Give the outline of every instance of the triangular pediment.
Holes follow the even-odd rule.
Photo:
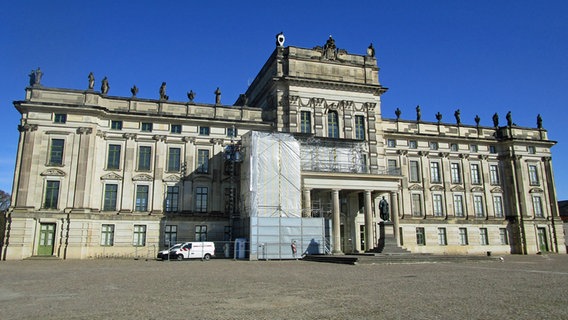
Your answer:
[[[453,192],[463,192],[465,191],[464,187],[460,185],[455,185],[457,186],[453,186],[450,190]]]
[[[415,191],[420,190],[420,191],[424,189],[423,188],[421,185],[417,184],[412,184],[414,185],[409,186],[409,188],[407,189]]]
[[[122,180],[122,177],[116,173],[112,172],[106,174],[102,176],[101,175],[101,180]]]
[[[61,176],[61,177],[66,175],[66,173],[60,169],[52,168],[53,169],[49,169],[41,173],[41,176]]]
[[[131,179],[134,181],[152,181],[153,179],[153,177],[147,174],[138,174]]]
[[[176,175],[169,175],[165,177],[164,176],[163,181],[168,182],[176,182],[180,181],[180,177]]]
[[[482,192],[485,190],[481,187],[475,186],[477,187],[472,187],[471,190],[471,192]]]

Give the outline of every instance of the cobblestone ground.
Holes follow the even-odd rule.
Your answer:
[[[342,265],[299,261],[260,261],[254,262],[225,260],[170,262],[130,260],[48,261],[42,260],[0,261],[0,319],[453,319],[568,319],[568,255],[544,255],[540,256],[506,256],[504,262],[492,262]]]

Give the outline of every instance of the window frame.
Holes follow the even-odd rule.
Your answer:
[[[544,212],[544,210],[542,198],[540,195],[535,195],[533,194],[531,198],[532,198],[532,202],[534,217],[539,218],[543,218],[545,217]]]
[[[436,161],[431,161],[430,164],[430,179],[432,183],[441,183],[441,175],[440,166],[441,168],[440,162]]]
[[[355,139],[358,140],[365,140],[365,117],[361,115],[355,115]]]
[[[167,172],[180,172],[181,168],[181,147],[168,147],[167,168]],[[174,150],[177,150],[179,152],[177,154],[173,153]]]
[[[467,228],[463,227],[460,227],[458,230],[459,242],[460,245],[464,246],[469,245],[468,232]]]
[[[152,165],[152,147],[150,146],[140,145],[138,148],[137,171],[151,171]]]
[[[474,213],[476,218],[484,218],[485,216],[485,214],[483,206],[483,196],[481,195],[473,195],[473,197]]]
[[[195,211],[199,213],[207,213],[208,211],[208,187],[202,186],[197,186],[195,190]]]
[[[141,125],[141,131],[144,132],[152,132],[153,130],[153,123],[151,122],[142,122]]]
[[[436,194],[432,194],[432,198],[433,214],[436,217],[442,217],[444,216],[443,203],[443,198],[442,194],[440,194],[434,193]]]
[[[120,170],[121,164],[121,151],[122,145],[118,144],[109,144],[108,147],[107,158],[106,169],[109,170]]]
[[[208,174],[210,170],[209,169],[209,164],[210,150],[208,149],[198,149],[197,152],[197,157],[196,162],[197,160],[196,167],[196,173],[203,174]]]
[[[177,212],[179,212],[179,200],[180,190],[179,192],[180,187],[178,186],[174,186],[168,185],[170,186],[166,186],[166,197],[164,203],[164,211],[168,213]]]
[[[210,134],[210,127],[208,126],[199,126],[199,135],[202,136],[209,136]]]
[[[538,166],[535,164],[529,164],[528,167],[529,183],[531,186],[535,186],[540,185],[538,169]]]
[[[147,226],[145,225],[134,225],[133,234],[133,246],[138,247],[142,247],[146,246],[146,238]]]
[[[103,211],[115,211],[117,210],[118,200],[118,184],[114,183],[105,183],[104,187],[103,202]],[[116,189],[112,190],[113,186]]]
[[[115,225],[113,224],[102,224],[101,227],[101,241],[100,245],[103,246],[114,246],[114,241]]]
[[[489,242],[488,229],[483,227],[481,228],[479,228],[480,236],[480,245],[484,246],[488,246],[489,244]]]
[[[503,218],[504,216],[503,199],[502,195],[498,194],[499,195],[493,195],[493,208],[495,217],[499,218]]]
[[[301,111],[300,112],[300,132],[303,133],[307,133],[307,134],[311,133],[311,113],[312,112],[303,110]]]
[[[421,182],[420,167],[420,161],[418,160],[409,160],[409,181],[418,183]]]
[[[141,185],[136,185],[135,204],[135,211],[142,212],[147,212],[149,207],[149,186],[140,184]]]
[[[453,196],[454,210],[454,215],[461,218],[465,217],[464,202],[464,198],[463,194],[454,194]],[[459,207],[459,211],[458,209]]]
[[[50,148],[48,164],[50,166],[62,166],[64,162],[65,140],[65,139],[56,138],[52,138],[50,144]]]
[[[471,179],[471,183],[477,185],[481,184],[481,178],[480,169],[480,165],[477,163],[471,163],[470,165]]]
[[[422,194],[418,193],[411,193],[411,204],[412,216],[415,217],[421,217],[423,216],[422,203]]]
[[[456,162],[454,162],[450,163],[451,182],[454,184],[461,184],[462,182],[461,173],[460,164]]]
[[[500,185],[500,180],[499,169],[498,165],[494,164],[492,164],[489,166],[490,176],[490,184],[493,185]]]
[[[207,225],[195,225],[195,241],[201,242],[203,241],[207,241]]]
[[[170,127],[170,133],[175,134],[181,134],[183,130],[182,129],[182,125],[180,124],[171,124]]]
[[[43,204],[43,209],[58,209],[59,200],[59,196],[61,184],[59,180],[47,180],[45,186],[45,192]]]
[[[438,245],[443,246],[447,246],[448,244],[447,239],[447,235],[446,228],[444,227],[438,227]]]
[[[339,116],[338,112],[334,110],[329,110],[328,113],[327,117],[328,137],[337,139],[340,138],[339,129]]]
[[[423,227],[416,227],[416,244],[420,246],[425,246],[426,244],[425,228]]]
[[[121,120],[111,120],[110,130],[115,130],[119,131],[123,129],[123,121]]]
[[[65,124],[67,121],[67,114],[61,113],[54,113],[54,117],[53,122],[59,124]]]

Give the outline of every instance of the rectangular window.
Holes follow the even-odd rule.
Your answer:
[[[409,148],[412,149],[417,149],[417,141],[411,140],[409,142]],[[396,144],[395,145],[396,147]]]
[[[454,204],[455,216],[458,217],[464,217],[464,213],[463,196],[460,194],[456,194],[453,196]]]
[[[465,228],[459,228],[459,239],[460,245],[468,245],[468,236],[467,229]]]
[[[472,184],[480,184],[481,182],[479,169],[479,165],[477,164],[472,164],[470,165]]]
[[[476,217],[480,218],[484,217],[483,202],[482,196],[480,195],[475,195],[474,198],[474,212]]]
[[[209,171],[209,150],[201,149],[198,150],[197,167],[196,172],[199,173],[208,173]]]
[[[134,230],[133,245],[136,246],[145,246],[146,242],[146,225],[134,225]]]
[[[196,199],[195,203],[196,211],[199,212],[203,212],[201,213],[207,212],[208,196],[208,188],[206,187],[197,187],[196,190]]]
[[[110,224],[103,224],[101,230],[101,246],[113,246],[114,242],[114,225]]]
[[[120,167],[121,151],[121,145],[115,145],[111,144],[110,146],[109,144],[107,163],[107,169],[114,170],[119,169]]]
[[[387,145],[388,147],[392,147],[392,148],[396,147],[397,143],[396,145],[396,140],[394,139],[387,139]]]
[[[400,173],[400,171],[397,165],[397,160],[393,159],[389,159],[388,158],[387,163],[388,174],[393,175],[399,175]]]
[[[489,151],[491,154],[495,154],[497,153],[497,149],[496,146],[492,145],[489,146]]]
[[[200,127],[199,128],[199,135],[206,136],[210,135],[210,127],[202,126]]]
[[[412,203],[412,212],[413,216],[422,216],[422,212],[421,210],[422,206],[421,201],[421,195],[419,194],[413,194],[411,195]]]
[[[502,196],[498,195],[494,195],[496,196],[493,196],[493,205],[494,209],[495,217],[503,217],[504,212],[503,209],[503,203]]]
[[[509,244],[508,237],[507,229],[505,228],[501,228],[499,229],[500,235],[500,241],[502,245],[507,245]]]
[[[231,138],[237,137],[238,132],[237,128],[233,127],[231,127],[226,129],[227,135],[227,137],[233,137]]]
[[[541,196],[536,195],[532,196],[533,206],[533,208],[535,217],[540,217],[540,218],[544,217],[543,211],[542,200]]]
[[[307,111],[301,111],[300,124],[300,129],[301,133],[311,133],[311,112]]]
[[[182,126],[179,124],[172,124],[170,128],[170,132],[176,134],[181,134],[182,132]]]
[[[64,146],[65,140],[61,139],[52,139],[51,142],[49,165],[62,165],[63,163],[63,156]]]
[[[113,120],[111,122],[111,129],[114,130],[122,130],[123,125],[123,121]]]
[[[414,160],[410,160],[409,163],[410,174],[409,178],[410,182],[420,182],[420,173],[419,162]]]
[[[170,172],[179,172],[181,167],[180,168],[181,158],[181,148],[173,148],[173,147],[168,149],[168,162],[167,171]]]
[[[328,137],[333,138],[339,138],[339,124],[338,113],[335,111],[329,111],[328,114]]]
[[[66,124],[67,115],[65,114],[55,114],[54,117],[54,123]]]
[[[172,246],[177,243],[177,225],[166,225],[164,234],[165,236],[165,244],[168,248]]]
[[[496,165],[490,165],[490,183],[493,185],[498,185],[500,184],[500,180],[498,166]]]
[[[59,181],[47,181],[46,184],[46,188],[44,206],[42,206],[46,209],[57,209],[58,205],[58,199],[60,183]]]
[[[142,212],[148,211],[148,201],[149,187],[146,185],[138,185],[136,188],[136,197],[135,210],[138,211],[144,211]]]
[[[478,145],[474,144],[471,144],[470,147],[470,153],[477,153],[478,151]]]
[[[358,115],[356,116],[355,117],[355,139],[360,140],[364,140],[365,138],[365,120],[364,116],[360,116]]]
[[[440,163],[438,162],[431,162],[430,164],[431,182],[435,183],[439,183],[441,182],[440,173]]]
[[[538,175],[537,166],[535,165],[530,165],[528,166],[529,174],[529,181],[530,185],[539,185],[539,179]]]
[[[422,227],[417,227],[416,230],[416,237],[417,245],[426,245],[425,234],[424,228]]]
[[[451,171],[451,175],[452,183],[459,184],[461,183],[461,176],[460,167],[459,163],[451,163],[450,165]]]
[[[434,194],[433,196],[432,194],[433,200],[433,210],[434,216],[440,217],[443,216],[443,210],[442,199],[442,195],[440,194]]]
[[[151,168],[151,163],[152,151],[151,147],[147,146],[140,146],[139,148],[138,161],[138,166],[137,170],[142,171],[149,171]]]
[[[536,150],[535,146],[527,146],[527,150],[529,154],[536,154]]]
[[[106,184],[105,187],[104,201],[103,210],[106,211],[112,211],[116,210],[117,204],[117,197],[118,185],[116,184]]]
[[[488,237],[488,233],[487,228],[480,228],[480,244],[483,245],[489,245]]]
[[[438,228],[438,244],[443,246],[447,245],[447,241],[446,228]]]
[[[153,128],[153,123],[149,123],[143,122],[141,125],[141,131],[144,132],[152,132]]]
[[[456,153],[459,149],[459,148],[458,144],[455,143],[451,143],[450,146],[450,150],[452,151],[456,151]]]
[[[178,210],[179,196],[179,187],[177,186],[167,186],[166,200],[165,203],[165,211],[168,212],[177,212]]]
[[[433,150],[438,150],[439,147],[438,142],[430,142],[430,149]]]
[[[195,241],[207,241],[207,225],[196,225],[195,230]]]

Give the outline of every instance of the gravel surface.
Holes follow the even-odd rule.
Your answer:
[[[225,260],[169,262],[137,260],[33,260],[0,262],[0,319],[348,319],[536,319],[568,319],[568,255],[544,255],[540,256],[505,256],[504,262],[488,262],[343,265],[302,261],[239,261]]]

